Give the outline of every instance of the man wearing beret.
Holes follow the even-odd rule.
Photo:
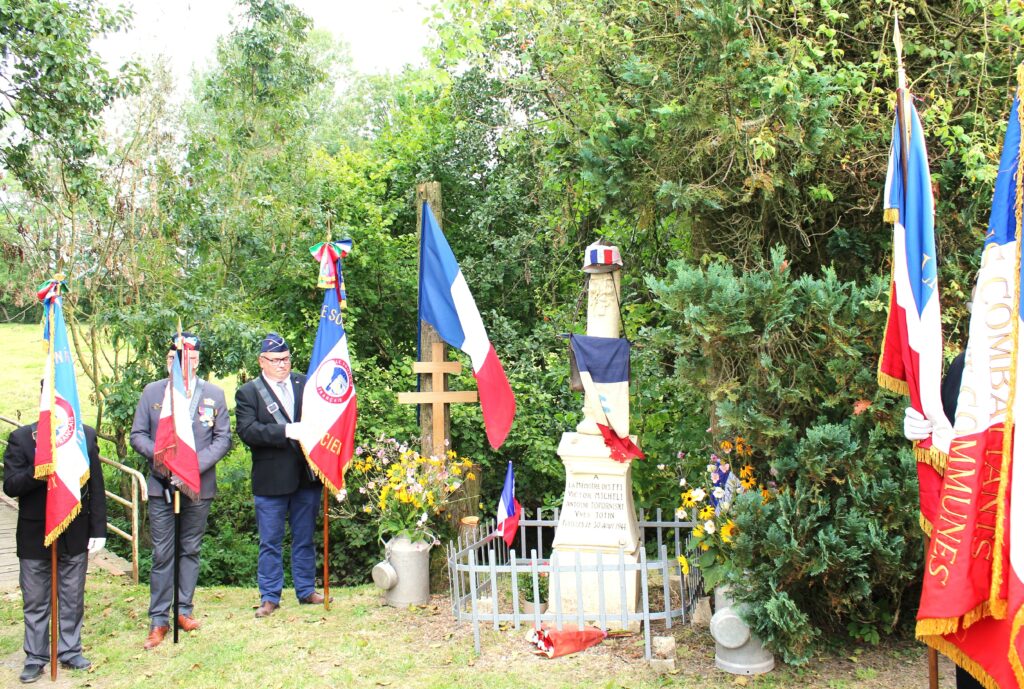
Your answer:
[[[200,354],[200,340],[194,334],[186,332],[181,334],[184,345],[181,349],[183,373],[187,381],[189,408],[197,451],[201,486],[199,499],[195,501],[183,495],[180,501],[179,627],[188,633],[201,626],[193,614],[193,597],[198,577],[200,548],[216,487],[215,464],[229,452],[231,445],[230,423],[224,394],[221,388],[197,377]],[[159,475],[153,467],[154,446],[168,377],[145,386],[136,410],[130,435],[130,445],[150,463],[150,472],[148,480],[150,529],[153,546],[153,561],[151,574],[150,631],[143,647],[149,651],[161,643],[169,629],[171,609],[173,603],[175,519],[172,496],[177,479]],[[167,358],[168,372],[178,351],[176,332],[171,340]]]
[[[313,537],[323,486],[311,470],[301,447],[295,439],[299,437],[302,397],[306,377],[291,371],[291,357],[288,345],[278,333],[270,333],[262,340],[258,359],[262,374],[236,391],[236,419],[238,436],[251,449],[254,502],[260,541],[257,576],[261,601],[255,617],[262,618],[271,615],[280,605],[284,584],[282,550],[286,518],[290,524],[292,535],[291,568],[296,596],[301,604],[321,604],[325,598],[315,590],[316,559]]]
[[[19,500],[16,541],[23,601],[25,664],[19,680],[23,683],[36,682],[43,673],[43,668],[50,660],[51,552],[43,543],[47,495],[47,479],[35,479],[36,423],[19,427],[10,434],[4,454],[4,472],[3,489],[6,494]],[[104,548],[106,529],[106,505],[104,484],[95,430],[86,424],[84,429],[89,458],[89,478],[81,493],[81,510],[56,541],[58,557],[58,616],[59,620],[58,657],[63,668],[86,671],[92,665],[82,654],[81,634],[84,614],[84,591],[87,567],[87,554]]]

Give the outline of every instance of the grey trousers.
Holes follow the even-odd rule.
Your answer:
[[[151,537],[153,545],[153,561],[150,586],[151,594],[149,613],[151,627],[169,626],[171,610],[173,603],[174,567],[174,516],[173,505],[169,504],[158,494],[149,499],[149,514]],[[199,500],[195,502],[181,495],[181,548],[179,574],[179,613],[190,616],[193,611],[193,597],[198,577],[200,548],[209,515],[212,499]]]
[[[50,662],[51,578],[51,563],[49,559],[43,560],[21,559],[19,577],[23,600],[25,665],[45,665]],[[58,561],[58,659],[65,661],[82,654],[81,635],[84,612],[84,591],[88,560],[87,552],[72,556],[60,555]]]

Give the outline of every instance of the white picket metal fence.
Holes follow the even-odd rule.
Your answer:
[[[478,525],[475,529],[461,533],[456,541],[446,545],[453,616],[459,622],[471,622],[475,651],[481,653],[480,626],[489,624],[495,629],[507,622],[517,629],[524,624],[538,628],[546,621],[561,630],[566,623],[578,625],[590,624],[609,630],[643,627],[645,658],[651,659],[652,624],[660,624],[667,628],[687,621],[703,587],[696,565],[684,576],[678,557],[685,554],[691,563],[696,559],[691,542],[692,520],[667,519],[659,508],[650,519],[640,510],[638,517],[641,546],[637,562],[620,549],[617,554],[598,553],[585,563],[577,552],[560,558],[550,547],[560,514],[556,508],[546,518],[543,510],[538,510],[534,518],[520,520],[518,537],[519,551],[506,545],[500,535],[495,534],[493,520]],[[549,582],[549,607],[545,613],[535,608],[526,613],[520,593],[520,580],[524,578],[534,601],[539,599],[542,578]],[[627,603],[628,581],[639,573],[638,601],[634,612]],[[609,578],[618,582],[619,601],[606,601]],[[595,597],[585,595],[584,581],[602,578]],[[563,610],[563,598],[576,601],[571,610]],[[562,589],[569,581],[572,587],[567,597]],[[529,557],[523,557],[519,552],[529,552]]]

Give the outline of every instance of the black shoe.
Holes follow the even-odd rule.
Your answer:
[[[43,666],[31,664],[33,665],[25,665],[23,670],[19,677],[20,681],[25,684],[37,681],[43,675]]]
[[[60,661],[61,668],[69,670],[88,670],[93,664],[82,655],[80,654],[69,659]]]

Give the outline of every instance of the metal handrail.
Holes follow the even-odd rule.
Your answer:
[[[130,498],[126,498],[106,488],[105,493],[107,498],[131,510],[131,530],[130,534],[115,526],[108,521],[106,526],[108,531],[131,543],[132,553],[132,574],[134,583],[139,584],[139,558],[140,526],[139,522],[140,502],[148,501],[147,481],[142,473],[117,461],[100,455],[100,459],[102,463],[126,474],[130,479]],[[0,420],[15,427],[19,427],[22,423],[0,414]],[[6,445],[6,438],[0,440]]]

